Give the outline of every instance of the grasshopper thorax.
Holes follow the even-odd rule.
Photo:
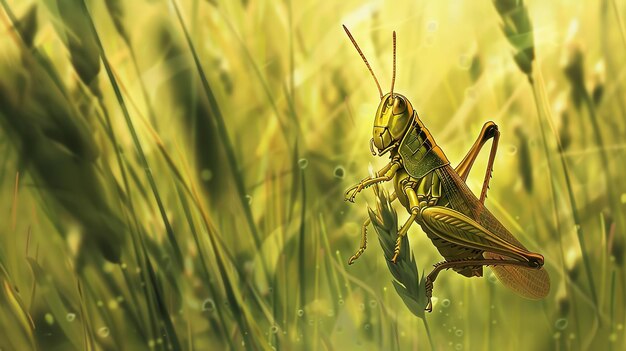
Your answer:
[[[414,110],[411,104],[407,98],[397,93],[388,93],[382,98],[377,110],[374,121],[373,132],[373,137],[371,141],[372,145],[378,149],[378,155],[383,155],[388,151],[397,147],[400,143],[414,118]]]

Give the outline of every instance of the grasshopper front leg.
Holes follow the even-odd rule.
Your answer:
[[[364,189],[372,185],[382,182],[390,181],[394,176],[398,170],[401,166],[401,162],[398,157],[394,157],[389,164],[388,164],[376,173],[376,177],[367,177],[357,184],[348,189],[345,193],[345,200],[348,201],[353,202],[356,195]]]

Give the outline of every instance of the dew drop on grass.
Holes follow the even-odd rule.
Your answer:
[[[459,329],[458,329],[455,331],[455,335],[458,337],[462,337],[463,335],[463,330]]]
[[[377,301],[375,300],[370,300],[369,304],[370,308],[376,308],[377,306]]]
[[[278,331],[278,327],[274,325],[272,327],[271,325],[270,331],[272,334],[276,334]]]
[[[98,329],[98,335],[104,338],[109,336],[110,332],[109,328],[107,327],[102,327]]]
[[[202,170],[200,174],[202,181],[207,182],[211,180],[213,175],[211,170],[206,168]]]
[[[298,160],[298,164],[299,168],[303,170],[307,168],[309,161],[307,159],[303,158],[302,158]]]
[[[69,322],[73,322],[75,320],[76,316],[74,313],[68,313],[66,316],[66,320]]]
[[[47,324],[49,325],[53,325],[55,320],[54,319],[53,315],[49,313],[46,313],[44,317]]]
[[[470,57],[466,54],[460,54],[458,59],[459,67],[462,69],[469,69],[471,65],[471,61]]]
[[[297,312],[297,314],[300,318],[301,317],[304,315],[304,311],[301,309],[300,308]]]
[[[365,330],[369,330],[370,328],[370,324],[365,324],[364,327]]]
[[[563,330],[567,328],[568,324],[568,320],[564,318],[559,318],[555,323],[555,328],[558,330]]]
[[[514,145],[509,145],[507,150],[510,156],[511,155],[515,155],[517,152],[517,147]]]
[[[443,299],[442,302],[441,306],[446,308],[449,307],[451,303],[449,299]]]
[[[341,166],[336,166],[333,172],[335,178],[341,179],[344,177],[345,173],[345,171],[343,167]]]
[[[206,311],[211,312],[215,310],[215,302],[211,299],[207,299],[203,301],[202,307],[202,311]]]
[[[459,343],[460,344],[456,344],[455,346],[455,350],[458,350],[459,351],[463,349],[463,345]]]
[[[339,306],[342,306],[344,304],[344,300],[342,299],[341,298],[338,302]]]
[[[245,195],[246,202],[247,202],[249,206],[252,202],[252,196],[250,195]]]
[[[435,41],[435,39],[434,35],[430,34],[427,34],[425,37],[425,46],[429,47],[430,46],[434,45]]]
[[[427,31],[432,33],[433,32],[437,31],[438,27],[438,22],[435,20],[430,20],[427,24]]]

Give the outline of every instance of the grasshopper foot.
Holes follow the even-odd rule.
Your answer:
[[[433,283],[429,277],[427,277],[425,283],[425,294],[427,298],[427,304],[425,308],[425,311],[430,312],[428,313],[432,312],[432,303],[431,299],[432,297]]]
[[[344,200],[347,201],[354,203],[354,199],[358,193],[362,190],[360,184],[358,184],[352,187],[347,190],[346,191],[344,195]]]
[[[360,256],[364,251],[364,249],[359,249],[348,261],[348,265],[352,265],[356,259],[360,257]]]
[[[397,260],[399,256],[399,251],[395,251],[394,254],[394,255],[390,261],[395,264],[397,263]]]

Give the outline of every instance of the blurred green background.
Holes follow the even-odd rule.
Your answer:
[[[0,0],[0,155],[0,350],[228,350],[500,350],[623,350],[626,295],[624,253],[626,188],[621,177],[625,160],[626,3],[622,1],[385,1],[151,0]],[[506,289],[487,268],[484,277],[468,279],[450,271],[441,274],[435,285],[433,313],[413,314],[396,292],[374,229],[370,226],[368,250],[350,267],[347,263],[360,241],[360,226],[377,200],[369,188],[352,205],[343,201],[343,191],[383,165],[387,159],[371,157],[368,144],[379,95],[369,73],[340,26],[348,26],[370,62],[385,92],[390,88],[392,65],[392,30],[398,32],[396,92],[406,95],[454,166],[461,160],[488,119],[498,123],[502,135],[486,206],[531,250],[544,254],[552,292],[542,301],[525,300]],[[408,235],[420,276],[442,258],[417,225]],[[488,154],[485,149],[468,180],[471,190],[479,192]],[[397,208],[400,224],[409,214]]]

